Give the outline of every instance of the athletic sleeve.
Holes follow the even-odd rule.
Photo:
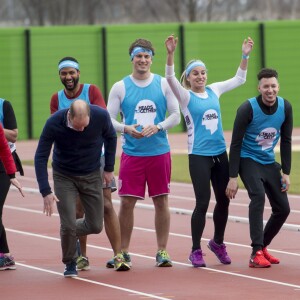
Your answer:
[[[281,128],[280,147],[280,151],[282,170],[283,173],[289,175],[291,170],[292,142],[291,135],[292,137],[293,121],[293,113],[291,104],[286,100],[284,100],[285,112],[285,120],[282,125]]]
[[[253,113],[251,105],[249,101],[245,101],[238,109],[234,123],[230,148],[229,159],[229,176],[233,178],[238,177],[240,161],[241,148],[243,140],[248,124],[252,121]]]
[[[106,109],[106,104],[101,92],[99,88],[95,85],[91,84],[89,90],[89,97],[91,104],[97,105],[105,109]]]
[[[109,95],[107,108],[111,118],[113,126],[117,132],[124,132],[124,129],[125,125],[117,121],[118,112],[119,113],[121,108],[121,104],[125,96],[125,88],[124,83],[123,81],[119,81],[114,84],[111,89]]]
[[[189,91],[182,86],[178,80],[175,75],[174,69],[174,65],[170,66],[166,65],[165,74],[166,79],[172,91],[177,99],[179,103],[181,108],[184,109],[186,108],[188,104],[190,99],[190,95]]]
[[[161,84],[163,93],[164,93],[167,101],[167,105],[168,117],[162,122],[160,122],[160,124],[164,130],[168,130],[168,129],[172,128],[180,123],[180,112],[178,102],[168,83],[165,78],[162,78]]]
[[[56,112],[57,110],[58,112],[58,93],[56,93],[52,95],[50,102],[50,113],[52,114]]]
[[[51,189],[48,178],[48,172],[47,167],[48,161],[53,143],[54,143],[54,139],[51,133],[50,119],[48,119],[44,127],[40,136],[37,148],[35,154],[34,158],[34,162],[35,170],[40,192],[42,195],[44,197],[51,193]]]
[[[243,70],[240,68],[239,67],[234,77],[225,81],[219,82],[214,83],[208,86],[214,91],[214,93],[219,97],[224,93],[229,91],[240,86],[246,82],[247,70]]]
[[[14,111],[12,106],[10,102],[6,100],[5,100],[3,104],[3,113],[4,117],[3,122],[3,127],[7,129],[12,130],[17,129],[17,123]]]
[[[111,172],[115,171],[114,170],[115,160],[117,144],[117,137],[116,132],[113,126],[109,113],[105,110],[105,115],[103,135],[105,147],[105,154],[104,152],[105,158],[104,171]]]

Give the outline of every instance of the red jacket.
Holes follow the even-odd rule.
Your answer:
[[[16,168],[13,157],[12,155],[6,139],[3,127],[2,126],[0,122],[0,158],[6,170],[6,173],[9,175],[14,175],[16,171]],[[13,177],[15,176],[11,176],[9,177]]]

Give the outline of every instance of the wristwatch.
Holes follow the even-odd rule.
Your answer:
[[[163,127],[159,124],[156,125],[156,126],[158,130],[159,131],[163,131]]]

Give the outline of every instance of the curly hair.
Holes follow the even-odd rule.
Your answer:
[[[144,48],[152,51],[154,57],[155,51],[155,50],[152,44],[149,40],[138,38],[140,39],[137,39],[130,45],[129,50],[129,55],[131,55],[132,51],[135,47],[142,47]]]

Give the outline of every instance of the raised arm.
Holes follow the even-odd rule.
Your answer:
[[[246,82],[247,71],[249,55],[253,48],[254,43],[252,39],[249,37],[243,41],[242,48],[242,58],[240,64],[234,77],[231,78],[227,80],[220,82],[216,82],[212,84],[209,85],[211,89],[215,92],[215,94],[219,97],[224,93],[234,89],[240,86]]]
[[[253,48],[254,43],[252,39],[249,36],[246,40],[245,38],[242,45],[242,57],[239,68],[240,67],[243,70],[247,70],[248,64],[249,55]]]
[[[169,66],[173,66],[174,64],[174,54],[177,46],[178,40],[177,36],[175,39],[174,35],[170,35],[165,41],[165,43],[167,51],[167,60],[166,64]]]
[[[165,76],[169,85],[178,101],[181,107],[181,108],[185,108],[187,105],[189,101],[190,97],[189,91],[182,87],[182,86],[175,76],[174,65],[174,56],[175,50],[177,46],[178,38],[175,38],[174,35],[170,35],[165,41],[165,45],[167,50],[167,56],[166,67]]]

